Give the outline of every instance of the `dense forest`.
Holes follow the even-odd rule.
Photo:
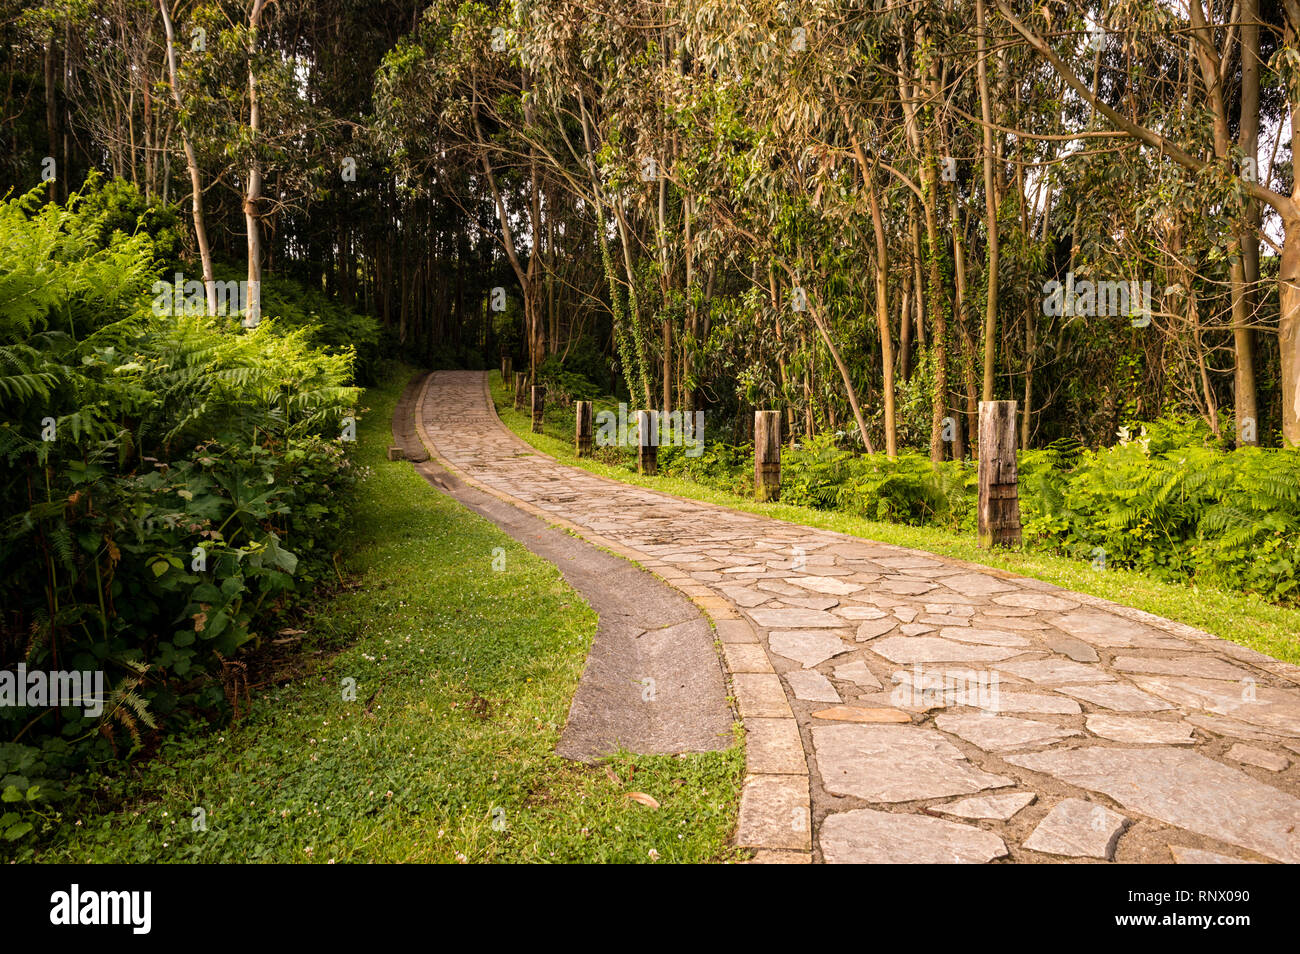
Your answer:
[[[113,690],[106,716],[0,709],[0,777],[65,781],[70,768],[147,748],[159,721],[225,717],[247,703],[246,649],[297,631],[303,596],[344,582],[337,561],[359,472],[351,447],[368,388],[392,365],[496,370],[506,357],[561,409],[580,399],[704,415],[710,450],[700,462],[666,453],[665,470],[733,489],[744,485],[755,409],[779,410],[789,456],[787,502],[968,531],[980,401],[1017,400],[1028,543],[1294,603],[1300,584],[1300,198],[1294,173],[1300,81],[1300,1],[816,0],[492,0],[0,0],[0,665],[108,667]],[[21,838],[35,822],[10,812],[0,831]]]

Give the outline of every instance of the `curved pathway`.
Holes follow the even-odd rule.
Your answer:
[[[417,431],[430,452],[469,484],[644,566],[691,598],[713,618],[746,736],[747,767],[737,839],[761,861],[890,862],[1300,862],[1300,668],[1149,614],[991,568],[661,494],[564,466],[518,439],[495,417],[483,372],[438,372],[428,377],[416,408]]]

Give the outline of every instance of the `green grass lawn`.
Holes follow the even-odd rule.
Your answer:
[[[497,372],[492,373],[492,388],[497,410],[505,424],[523,439],[566,464],[623,481],[756,514],[971,561],[1031,577],[1131,606],[1208,631],[1282,660],[1300,664],[1300,609],[1280,607],[1254,596],[1203,587],[1162,582],[1137,571],[1118,569],[1094,570],[1090,563],[1031,549],[984,550],[977,546],[974,534],[868,520],[845,513],[777,503],[763,503],[680,478],[663,476],[643,477],[636,473],[633,454],[624,455],[628,463],[605,463],[598,460],[576,458],[573,445],[573,410],[548,407],[543,434],[532,434],[528,413],[515,410]]]
[[[619,756],[602,766],[583,766],[553,754],[594,632],[596,616],[553,567],[425,483],[408,464],[387,462],[391,414],[407,374],[367,394],[369,409],[359,428],[359,461],[372,471],[363,483],[356,512],[357,539],[346,564],[351,585],[316,608],[303,649],[330,647],[310,675],[253,695],[252,713],[226,729],[168,740],[146,765],[86,781],[93,795],[65,808],[59,832],[37,849],[35,860],[54,862],[486,862],[699,862],[735,859],[728,842],[735,824],[744,749],[689,756]],[[632,791],[650,794],[661,806],[655,810],[625,796]],[[496,548],[504,551],[505,569],[492,570]],[[195,809],[205,812],[206,830],[196,830]],[[355,702],[344,698],[347,680],[355,680]]]

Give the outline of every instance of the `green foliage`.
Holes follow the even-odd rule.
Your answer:
[[[0,606],[0,666],[103,671],[108,689],[103,715],[87,716],[79,709],[0,708],[0,737],[13,741],[0,750],[0,784],[54,799],[71,769],[85,759],[105,761],[145,747],[160,722],[221,715],[227,705],[227,661],[268,635],[291,606],[293,596],[334,575],[333,560],[345,522],[342,504],[356,476],[343,435],[360,393],[352,384],[354,322],[311,297],[275,299],[265,313],[298,310],[289,320],[268,317],[254,330],[241,329],[235,317],[156,315],[151,309],[161,256],[149,223],[169,232],[166,216],[141,213],[132,234],[114,224],[138,204],[120,183],[100,193],[94,184],[64,207],[39,203],[35,192],[0,204]]]

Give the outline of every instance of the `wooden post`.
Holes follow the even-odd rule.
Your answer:
[[[575,436],[576,454],[578,458],[591,457],[593,446],[593,403],[589,401],[577,401],[575,405]]]
[[[531,430],[535,433],[541,433],[543,429],[542,425],[546,387],[539,385],[534,385],[531,389],[531,413],[532,419]]]
[[[523,410],[526,381],[526,375],[522,372],[516,372],[514,375],[514,410]]]
[[[657,412],[650,410],[637,411],[638,449],[638,474],[653,475],[657,474],[657,446],[658,442],[657,423]]]
[[[503,382],[508,384],[512,382],[513,368],[513,364],[512,357],[507,355],[502,357],[502,362],[501,373]]]
[[[390,461],[400,461],[405,459],[403,449],[399,446],[389,446],[387,450],[387,459]]]
[[[754,415],[755,493],[756,501],[780,500],[780,413],[776,411],[756,411]]]
[[[979,403],[979,447],[978,470],[979,499],[978,510],[978,542],[981,547],[1020,545],[1021,527],[1018,500],[1016,401],[983,402]]]

